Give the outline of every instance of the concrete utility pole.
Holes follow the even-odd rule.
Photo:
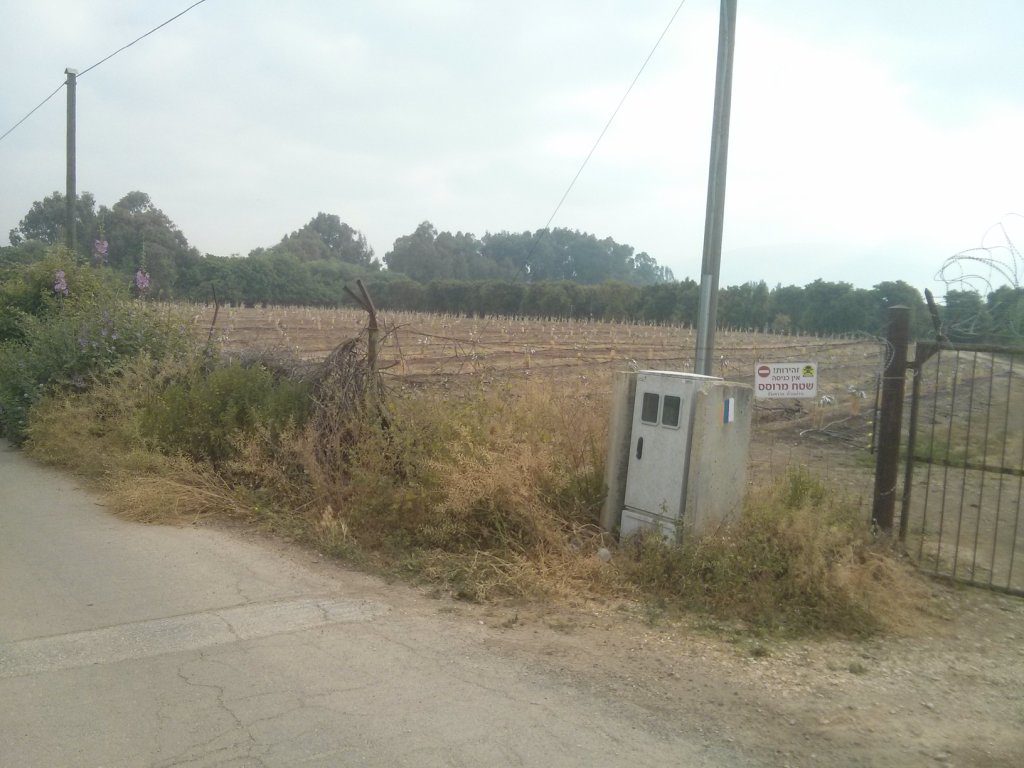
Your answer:
[[[712,360],[717,319],[717,304],[723,232],[725,194],[731,99],[731,90],[737,2],[733,0],[721,0],[721,7],[714,111],[701,278],[697,343],[695,355],[695,373],[712,376]]]
[[[66,182],[66,207],[65,242],[68,249],[74,252],[76,244],[76,89],[78,69],[66,68],[65,73],[67,77],[66,83],[67,89],[67,134],[66,155],[67,159]]]

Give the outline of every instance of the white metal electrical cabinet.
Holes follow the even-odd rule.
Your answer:
[[[677,538],[684,529],[694,530],[738,507],[743,491],[749,440],[750,410],[752,390],[749,386],[727,382],[719,378],[672,371],[640,371],[637,375],[635,401],[624,501],[619,534],[624,537],[643,529],[656,529],[669,538]]]

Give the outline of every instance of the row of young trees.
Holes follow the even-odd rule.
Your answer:
[[[699,285],[691,279],[639,286],[611,280],[594,286],[558,280],[530,283],[503,281],[435,281],[420,283],[382,273],[367,280],[378,305],[383,308],[471,315],[517,315],[582,319],[619,320],[696,325],[699,302]],[[914,338],[934,338],[934,323],[919,290],[903,281],[884,281],[867,290],[844,282],[830,282],[819,279],[808,284],[769,287],[763,280],[719,289],[717,320],[720,327],[791,333],[833,335],[860,332],[884,335],[888,307],[902,305],[911,308],[911,331]],[[984,297],[972,290],[948,290],[943,305],[936,306],[943,334],[952,341],[1024,344],[1024,289],[1003,286]]]
[[[408,281],[382,280],[368,282],[371,291],[381,307],[471,315],[499,314],[610,320],[634,320],[659,323],[696,324],[699,301],[699,285],[690,278],[675,282],[638,286],[612,281],[590,286],[560,280],[529,284],[500,281],[435,281],[425,284]],[[917,333],[928,332],[928,314],[919,291],[902,281],[881,283],[871,289],[860,289],[848,284],[817,280],[805,286],[777,286],[771,289],[763,280],[720,289],[717,318],[720,326],[758,330],[836,334],[856,332],[882,333],[886,307],[899,304],[911,306]]]
[[[77,258],[106,266],[129,277],[142,269],[150,278],[150,295],[163,299],[217,300],[235,304],[280,304],[334,306],[344,301],[343,284],[360,277],[367,281],[380,307],[477,315],[493,314],[631,320],[695,324],[700,287],[691,279],[677,280],[650,256],[611,239],[568,230],[489,233],[480,238],[465,232],[439,232],[427,221],[396,241],[381,263],[363,235],[335,215],[321,213],[271,247],[254,249],[247,257],[222,257],[200,254],[165,213],[143,192],[130,192],[112,206],[98,206],[92,194],[83,193],[77,201]],[[720,289],[717,319],[722,326],[829,334],[882,331],[886,307],[896,304],[911,306],[915,336],[931,335],[931,322],[919,290],[901,281],[881,283],[867,290],[846,283],[817,280],[804,286],[768,286],[763,280]],[[973,291],[948,291],[942,313],[945,331],[953,340],[1024,340],[1024,290],[1004,286],[984,297]],[[48,245],[61,242],[65,211],[63,195],[56,193],[34,204],[10,235],[11,246],[0,250],[0,268],[41,260]]]

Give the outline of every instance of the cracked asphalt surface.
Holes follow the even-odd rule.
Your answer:
[[[345,569],[316,567],[314,554],[304,560],[288,549],[219,530],[140,525],[114,518],[68,477],[41,467],[0,443],[0,767],[69,766],[571,766],[766,766],[739,748],[694,740],[672,719],[565,678],[544,674],[487,649],[482,625],[422,608],[426,598]]]

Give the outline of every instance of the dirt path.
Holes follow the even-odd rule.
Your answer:
[[[691,621],[647,625],[639,615],[624,621],[619,612],[550,616],[511,622],[506,612],[492,611],[491,623],[497,634],[489,643],[497,650],[580,681],[603,695],[621,696],[672,722],[695,722],[706,743],[726,741],[760,753],[769,764],[800,766],[1020,766],[1024,760],[1024,601],[974,591],[954,592],[938,586],[948,617],[920,627],[918,636],[880,639],[868,642],[759,640],[717,629],[714,633]]]
[[[481,606],[429,595],[428,591],[376,582],[372,593],[424,618],[441,617],[452,631],[473,636],[477,649],[522,671],[573,689],[581,701],[620,703],[636,715],[627,729],[654,733],[675,732],[714,755],[732,749],[734,763],[773,766],[960,766],[966,768],[1016,768],[1024,763],[1024,600],[971,589],[952,589],[938,583],[933,586],[941,613],[917,627],[913,635],[861,641],[819,640],[786,641],[756,637],[690,618],[670,619],[636,605],[624,604],[555,609],[521,606]],[[289,546],[236,532],[325,573],[348,578],[346,569]],[[618,764],[610,757],[595,764]],[[635,765],[662,765],[638,760]]]

